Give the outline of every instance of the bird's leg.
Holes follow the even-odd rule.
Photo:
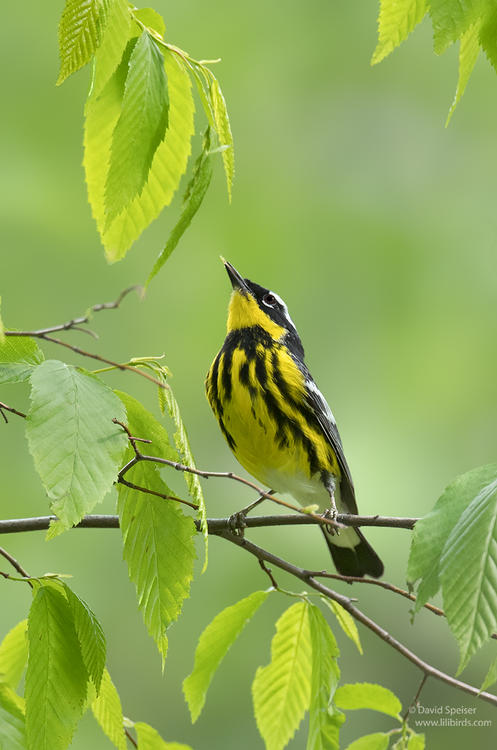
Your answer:
[[[338,512],[335,500],[335,496],[336,478],[331,474],[323,474],[322,479],[330,498],[330,508],[326,509],[323,515],[326,518],[336,521]],[[325,527],[326,532],[332,535],[339,534],[339,529],[327,524]]]
[[[245,519],[248,513],[260,504],[264,500],[266,499],[266,495],[260,495],[257,500],[256,500],[240,510],[231,515],[228,520],[228,526],[233,532],[243,537],[245,525]],[[269,490],[267,494],[273,494],[275,490]]]

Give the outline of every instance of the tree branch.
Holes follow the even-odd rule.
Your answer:
[[[23,418],[26,418],[26,414],[14,408],[9,406],[3,402],[0,402],[0,413],[6,423],[8,423],[7,415],[3,412],[7,411],[12,413]]]
[[[424,675],[432,677],[466,693],[497,706],[497,696],[484,691],[450,676],[427,663],[420,658],[392,636],[387,631],[366,615],[353,604],[350,599],[327,587],[313,577],[312,573],[296,566],[280,558],[240,536],[227,531],[222,531],[216,535],[244,549],[259,560],[277,567],[289,573],[299,579],[324,596],[338,603],[356,620],[361,623],[421,670]]]

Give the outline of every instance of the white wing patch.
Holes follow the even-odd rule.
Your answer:
[[[311,379],[306,379],[306,387],[309,391],[313,393],[318,404],[321,410],[323,415],[336,427],[336,422],[333,414],[327,402],[314,381]]]

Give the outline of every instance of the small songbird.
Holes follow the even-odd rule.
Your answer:
[[[223,434],[238,461],[254,477],[274,492],[289,493],[302,506],[317,505],[321,513],[357,513],[354,487],[335,420],[327,403],[314,381],[305,363],[303,346],[285,303],[277,294],[241,276],[231,264],[223,261],[233,288],[229,307],[226,338],[207,375],[206,382],[207,396]],[[383,564],[360,530],[352,527],[332,532],[329,524],[322,527],[336,569],[343,575],[380,577],[383,573]]]

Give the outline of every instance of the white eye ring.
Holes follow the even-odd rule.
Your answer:
[[[277,301],[275,296],[270,293],[266,293],[262,299],[262,300],[265,305],[269,307],[274,307]]]

